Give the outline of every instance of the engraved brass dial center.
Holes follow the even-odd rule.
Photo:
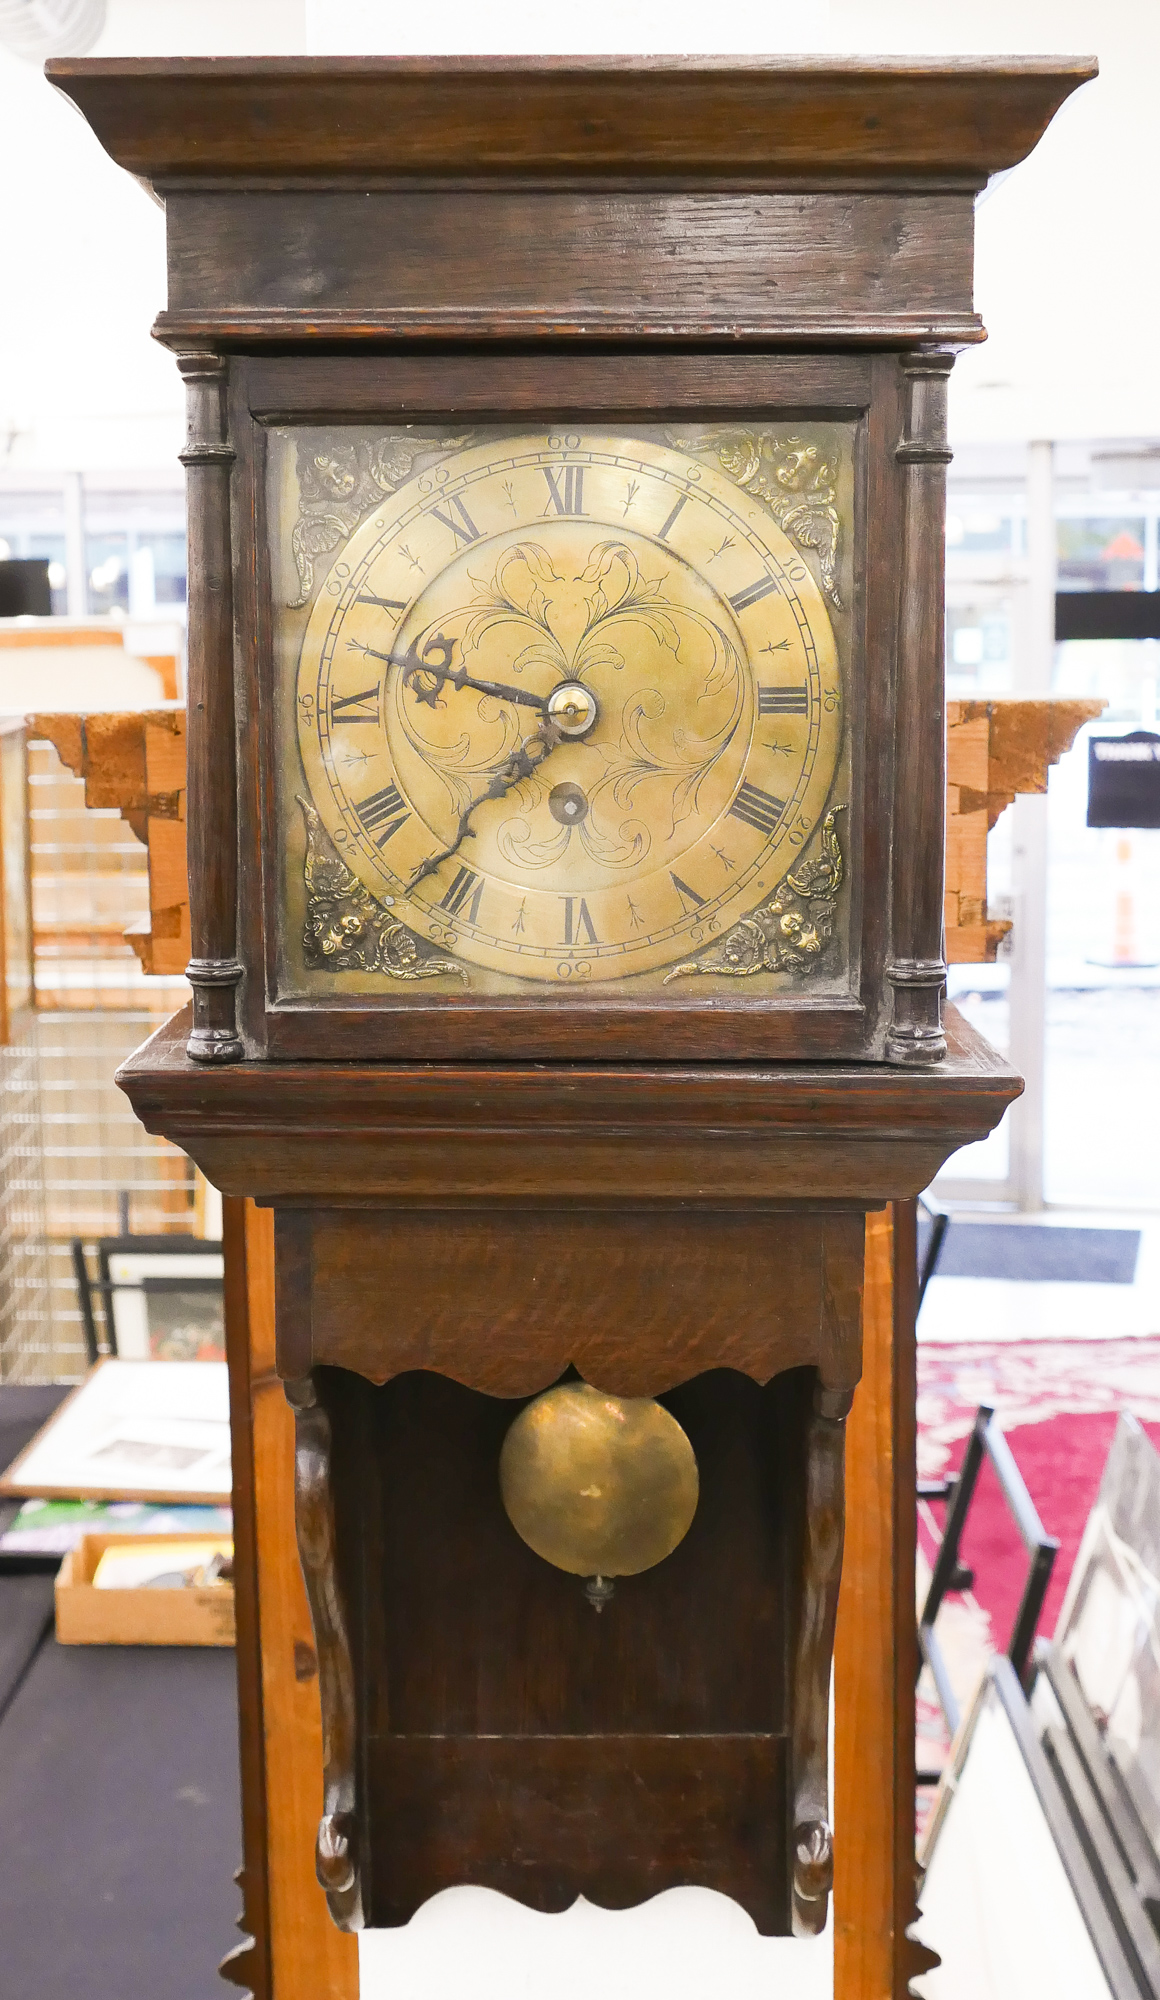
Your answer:
[[[596,698],[588,688],[576,681],[568,681],[555,688],[547,700],[548,718],[567,739],[579,739],[587,735],[595,724],[599,712]]]
[[[697,1463],[690,1441],[676,1419],[653,1398],[617,1398],[580,1381],[554,1387],[528,1405],[508,1430],[499,1458],[502,1501],[516,1532],[544,1560],[575,1575],[604,1578],[633,1575],[655,1566],[678,1546],[691,1525],[700,1493]]]

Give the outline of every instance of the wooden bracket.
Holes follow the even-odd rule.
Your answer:
[[[29,736],[50,740],[64,764],[84,781],[86,807],[117,810],[148,850],[150,915],[148,927],[134,924],[124,932],[148,975],[183,975],[191,953],[186,838],[186,719],[184,710],[176,706],[137,713],[35,714],[28,717]]]
[[[993,963],[1002,940],[1012,929],[1010,920],[990,918],[987,901],[987,835],[1017,794],[1042,794],[1047,790],[1047,772],[1071,746],[1083,724],[1101,713],[1107,704],[1101,699],[1033,699],[947,702],[947,797],[945,919],[947,963]]]

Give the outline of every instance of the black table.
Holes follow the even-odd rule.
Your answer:
[[[221,2000],[217,1963],[238,1939],[234,1924],[241,1898],[231,1879],[240,1854],[235,1670],[231,1649],[58,1647],[52,1635],[52,1578],[0,1574],[0,1988],[5,2000]],[[0,1455],[6,1464],[49,1413],[43,1391],[0,1387]]]

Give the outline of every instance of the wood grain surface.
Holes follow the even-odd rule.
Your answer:
[[[979,330],[971,295],[973,200],[971,192],[918,194],[747,193],[467,187],[450,200],[440,189],[172,192],[167,199],[169,302],[157,329],[167,341],[228,332],[235,341],[292,337],[304,318],[317,336],[330,328],[346,339],[402,333],[423,341],[499,330],[615,334],[630,341],[684,334],[722,338],[791,335],[795,340],[972,338]]]
[[[266,1866],[268,1875],[270,1992],[255,1988],[256,2000],[358,2000],[357,1942],[334,1926],[314,1870],[314,1840],[323,1802],[323,1749],[317,1659],[295,1537],[294,1508],[294,1421],[281,1382],[274,1371],[274,1292],[273,1217],[245,1203],[244,1227],[252,1396],[251,1412],[261,1689],[261,1739],[264,1766]],[[254,1726],[252,1705],[242,1713],[243,1742]]]
[[[305,176],[540,173],[810,176],[961,178],[975,186],[1027,154],[1066,95],[1097,72],[1092,58],[935,59],[895,58],[458,57],[52,60],[48,78],[76,102],[113,158],[138,177]]]
[[[709,1371],[664,1397],[687,1434],[700,1466],[700,1502],[687,1536],[662,1564],[621,1580],[599,1615],[586,1598],[582,1581],[543,1562],[517,1536],[501,1504],[497,1463],[503,1438],[526,1399],[489,1396],[420,1370],[376,1388],[341,1370],[320,1368],[314,1377],[331,1421],[339,1572],[349,1613],[361,1714],[360,1832],[369,1923],[405,1922],[421,1899],[459,1881],[492,1886],[542,1909],[564,1909],[577,1894],[620,1908],[682,1881],[707,1883],[739,1897],[763,1931],[789,1930],[787,1729],[801,1589],[803,1460],[812,1371],[799,1369],[763,1389],[730,1370]]]
[[[787,1368],[814,1364],[828,1388],[851,1389],[857,1378],[862,1248],[862,1215],[701,1214],[694,1229],[686,1212],[503,1210],[495,1214],[425,1209],[403,1213],[281,1213],[278,1222],[279,1256],[286,1241],[292,1268],[279,1333],[279,1367],[292,1377],[320,1364],[343,1366],[378,1382],[412,1369],[429,1369],[495,1396],[529,1395],[552,1384],[570,1364],[600,1389],[619,1396],[656,1395],[709,1368],[730,1367],[763,1382]],[[301,1355],[297,1327],[308,1304],[310,1350]]]
[[[846,1544],[834,1654],[835,2000],[907,2000],[910,1978],[932,1963],[931,1955],[907,1935],[915,1917],[916,1870],[914,1844],[915,1535],[915,1338],[916,1257],[914,1205],[909,1203],[868,1218],[863,1323],[864,1372],[846,1429]]]
[[[878,1204],[926,1187],[950,1151],[990,1131],[1022,1080],[948,1007],[949,1060],[926,1074],[868,1065],[736,1067],[380,1065],[246,1063],[220,1073],[189,1062],[184,1052],[188,1015],[179,1013],[124,1064],[116,1077],[148,1130],[163,1130],[194,1157],[216,1186],[260,1199],[347,1207],[390,1200],[424,1206],[646,1202]]]

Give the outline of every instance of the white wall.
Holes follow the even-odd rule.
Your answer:
[[[992,338],[959,362],[952,385],[953,427],[958,440],[1160,434],[1160,372],[1154,362],[1160,315],[1160,260],[1155,256],[1156,128],[1160,81],[1160,7],[1152,0],[982,0],[954,7],[922,0],[727,0],[565,0],[503,0],[488,10],[449,0],[407,10],[388,0],[109,0],[108,25],[93,54],[586,50],[697,52],[1095,52],[1102,77],[1073,99],[1036,153],[984,199],[978,216],[978,299]],[[172,359],[149,339],[148,326],[164,298],[163,217],[141,189],[109,162],[72,108],[45,85],[35,68],[0,51],[0,249],[6,296],[0,331],[0,471],[68,466],[97,470],[171,466],[180,441],[180,397]]]

